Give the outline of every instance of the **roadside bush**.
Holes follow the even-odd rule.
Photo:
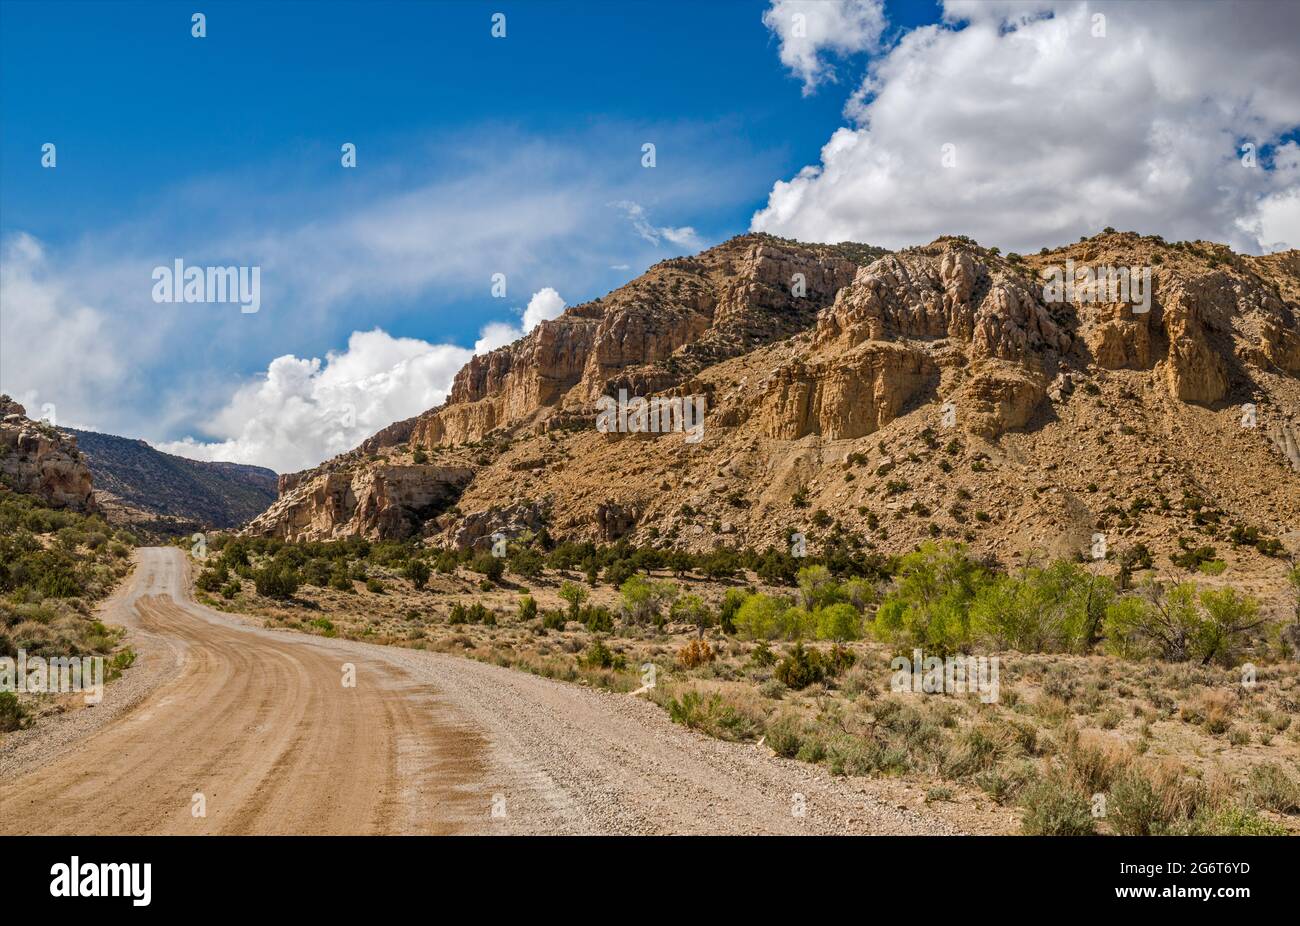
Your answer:
[[[798,690],[806,687],[811,684],[822,681],[826,675],[826,667],[824,659],[817,650],[804,647],[801,641],[776,666],[774,674],[777,679],[791,689]]]
[[[1022,832],[1026,835],[1055,836],[1090,835],[1095,832],[1095,821],[1092,815],[1089,801],[1054,772],[1029,784],[1022,793],[1021,804],[1023,809]]]
[[[766,742],[777,755],[787,758],[796,758],[802,744],[802,728],[798,719],[791,715],[782,715],[768,724],[766,732]]]
[[[693,669],[697,667],[714,661],[716,657],[714,651],[707,641],[696,639],[689,642],[679,650],[677,658],[686,669]]]
[[[622,669],[626,667],[626,657],[610,650],[600,638],[595,638],[579,658],[579,664],[587,668],[612,669]]]
[[[257,593],[262,596],[279,599],[289,599],[297,592],[299,585],[299,578],[292,568],[273,563],[254,572],[254,581]]]
[[[20,729],[25,723],[26,715],[15,693],[6,691],[0,691],[0,732],[10,732]]]

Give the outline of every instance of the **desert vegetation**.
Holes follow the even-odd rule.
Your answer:
[[[41,658],[90,655],[109,656],[108,674],[110,678],[132,663],[134,653],[121,645],[121,629],[107,626],[94,617],[94,606],[127,574],[136,538],[127,531],[110,527],[101,517],[49,506],[36,497],[0,490],[0,657],[17,658],[19,651]],[[41,710],[51,707],[46,696],[0,692],[0,732],[16,729]]]
[[[448,550],[395,541],[285,542],[269,538],[215,536],[195,583],[201,595],[216,606],[263,615],[271,625],[464,655],[582,685],[646,694],[677,723],[722,739],[763,744],[781,757],[820,764],[833,774],[890,777],[964,816],[974,830],[1037,833],[1285,833],[1300,830],[1295,797],[1300,785],[1300,681],[1289,642],[1295,627],[1261,618],[1260,603],[1237,589],[1190,577],[1157,575],[1140,556],[1127,558],[1122,578],[1081,562],[1031,559],[1010,570],[953,542],[926,542],[901,557],[873,554],[844,536],[816,556],[720,547],[702,554],[637,545],[554,542],[543,532],[518,537],[498,557],[485,550]],[[911,692],[892,684],[891,660],[919,650],[927,656],[982,654],[1000,659],[1000,696]]]

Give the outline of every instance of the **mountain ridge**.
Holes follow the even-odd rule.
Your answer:
[[[64,428],[77,439],[77,445],[92,474],[97,502],[113,521],[137,524],[167,532],[182,532],[192,529],[229,529],[239,527],[274,501],[278,475],[268,468],[235,463],[199,461],[166,453],[141,440],[79,429]]]
[[[1034,546],[1084,556],[1094,532],[1174,558],[1203,531],[1207,517],[1279,538],[1300,551],[1300,492],[1295,438],[1300,431],[1300,256],[1295,251],[1255,258],[1209,242],[1179,242],[1109,231],[1073,244],[1022,257],[952,236],[902,251],[801,244],[759,235],[740,236],[699,255],[662,262],[608,296],[570,309],[511,345],[475,358],[459,372],[447,403],[380,431],[353,451],[281,481],[281,496],[248,530],[293,539],[322,539],[357,533],[459,546],[482,543],[489,533],[546,529],[552,536],[610,541],[621,537],[695,549],[723,545],[785,546],[794,531],[819,544],[844,534],[891,552],[932,536],[953,537],[999,557],[1023,556]],[[676,435],[596,434],[593,400],[623,389],[637,395],[703,395],[708,399],[707,436],[693,448]],[[1149,309],[1110,299],[1047,302],[1041,274],[1067,260],[1090,266],[1148,269],[1152,280]],[[405,500],[429,479],[440,481],[440,504],[418,510]],[[1240,425],[1248,405],[1258,425]],[[800,273],[805,295],[791,293]]]

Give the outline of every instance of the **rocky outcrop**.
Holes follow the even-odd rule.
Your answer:
[[[1280,421],[1271,425],[1269,429],[1269,438],[1278,451],[1288,462],[1293,469],[1300,471],[1300,425],[1296,425],[1288,421]]]
[[[1045,388],[1040,380],[1008,365],[989,364],[971,377],[961,392],[954,409],[957,425],[990,441],[1007,431],[1024,427],[1030,420],[1045,396]]]
[[[494,535],[500,535],[511,540],[529,532],[536,533],[542,530],[547,519],[545,502],[533,502],[501,507],[496,507],[473,513],[461,520],[452,535],[452,545],[458,549],[478,548],[483,549],[491,546]]]
[[[89,512],[97,509],[93,494],[91,471],[77,448],[76,438],[44,422],[35,422],[27,418],[25,408],[6,395],[0,397],[0,482],[19,493],[35,495],[54,506]]]
[[[478,441],[499,428],[508,428],[575,406],[590,406],[600,395],[616,395],[621,388],[636,396],[672,389],[711,364],[795,333],[812,324],[818,311],[851,281],[861,261],[884,252],[862,246],[810,246],[762,235],[747,235],[696,256],[663,261],[636,280],[594,302],[571,307],[559,318],[541,323],[518,342],[473,358],[456,376],[447,404],[415,420],[410,428],[371,438],[366,450],[406,441],[424,448]]]
[[[637,513],[632,507],[612,501],[606,501],[597,506],[594,516],[597,534],[603,542],[611,542],[625,535],[635,526],[637,519]]]
[[[446,405],[381,431],[361,448],[311,472],[282,478],[282,499],[256,526],[264,532],[317,537],[425,535],[430,543],[480,548],[493,533],[546,532],[555,539],[617,540],[707,550],[719,544],[785,547],[797,527],[816,543],[819,522],[860,535],[883,551],[903,552],[925,537],[949,536],[1001,557],[1012,549],[1076,549],[1098,530],[1117,533],[1116,543],[1171,547],[1190,528],[1176,521],[1183,492],[1221,504],[1227,518],[1285,538],[1300,521],[1295,412],[1300,406],[1300,261],[1291,256],[1241,257],[1215,245],[1110,233],[1021,258],[954,237],[892,254],[850,245],[807,245],[747,235],[693,257],[664,261],[621,289],[543,324],[518,342],[475,359],[460,372]],[[698,395],[708,400],[702,439],[689,443],[679,435],[596,433],[593,396]],[[1148,312],[1128,302],[1048,295],[1044,275],[1066,264],[1152,269]],[[412,475],[449,484],[448,495],[402,498],[392,475],[420,458],[474,470],[453,509],[445,506],[461,483],[444,477]],[[1258,405],[1260,433],[1242,430],[1240,407]],[[1151,505],[1155,485],[1170,505]]]
[[[1230,316],[1237,303],[1226,275],[1217,273],[1188,281],[1178,280],[1161,293],[1165,331],[1169,342],[1165,378],[1171,395],[1182,401],[1206,404],[1217,402],[1225,396],[1229,386],[1227,370],[1223,354],[1210,339],[1230,328]]]
[[[902,344],[870,341],[857,347],[845,357],[812,363],[797,361],[776,371],[766,384],[760,410],[761,426],[767,437],[792,440],[815,433],[829,439],[857,438],[871,433],[898,417],[906,405],[919,392],[937,379],[938,367],[926,354]]]
[[[421,532],[425,524],[453,505],[473,475],[471,468],[430,465],[380,465],[320,472],[299,481],[247,526],[248,533],[278,537],[288,540],[321,540],[357,535],[373,539],[405,538]]]

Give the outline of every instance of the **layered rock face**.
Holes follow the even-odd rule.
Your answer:
[[[518,342],[473,360],[458,374],[447,404],[381,431],[357,450],[308,473],[281,477],[281,498],[251,529],[291,537],[424,535],[430,543],[477,547],[496,531],[610,542],[620,537],[696,549],[787,542],[780,532],[807,524],[809,510],[823,509],[839,530],[868,532],[888,550],[906,550],[925,537],[953,536],[990,552],[1033,543],[1069,552],[1120,513],[1148,511],[1159,496],[1175,511],[1180,495],[1224,498],[1241,522],[1300,537],[1300,452],[1300,260],[1293,254],[1244,257],[1203,241],[1170,245],[1158,238],[1110,233],[1022,259],[954,237],[892,254],[859,245],[807,245],[749,234],[691,258],[667,260],[612,294],[544,323]],[[624,389],[631,395],[702,395],[708,398],[703,441],[687,445],[681,435],[595,433],[593,401]],[[1149,270],[1152,287],[1144,306],[1123,293],[1063,299],[1044,290],[1044,274],[1066,262]],[[1179,534],[1128,513],[1121,525],[1127,537],[1173,546]],[[1258,413],[1258,427],[1239,424],[1247,404]],[[444,468],[441,476],[418,470],[425,458]],[[435,496],[416,498],[421,479]],[[410,479],[406,500],[393,485]]]
[[[490,432],[568,407],[587,407],[602,395],[616,395],[621,388],[636,396],[672,389],[711,364],[800,331],[852,280],[860,262],[884,252],[861,246],[807,246],[759,235],[745,236],[694,257],[663,261],[641,277],[597,301],[568,309],[560,318],[541,323],[521,341],[474,358],[456,375],[447,405],[417,419],[402,440],[424,448],[480,440]]]
[[[0,396],[0,481],[16,492],[35,495],[55,506],[81,511],[93,511],[97,508],[93,497],[91,472],[78,450],[75,438],[43,422],[34,422],[27,418],[25,409],[7,396]]]
[[[829,439],[857,438],[872,433],[900,416],[915,398],[939,398],[946,381],[956,422],[988,438],[1025,424],[1044,397],[1046,385],[1073,347],[1074,340],[1055,320],[1029,280],[981,263],[972,248],[954,239],[908,253],[887,256],[858,271],[851,285],[841,290],[833,305],[819,315],[810,350],[773,374],[765,383],[761,414],[767,436],[794,439],[813,433]]]
[[[321,472],[308,478],[287,478],[281,498],[248,525],[249,532],[291,540],[322,539],[358,535],[373,539],[404,538],[420,532],[423,525],[452,505],[474,473],[471,468],[430,465],[381,465],[364,468]]]

